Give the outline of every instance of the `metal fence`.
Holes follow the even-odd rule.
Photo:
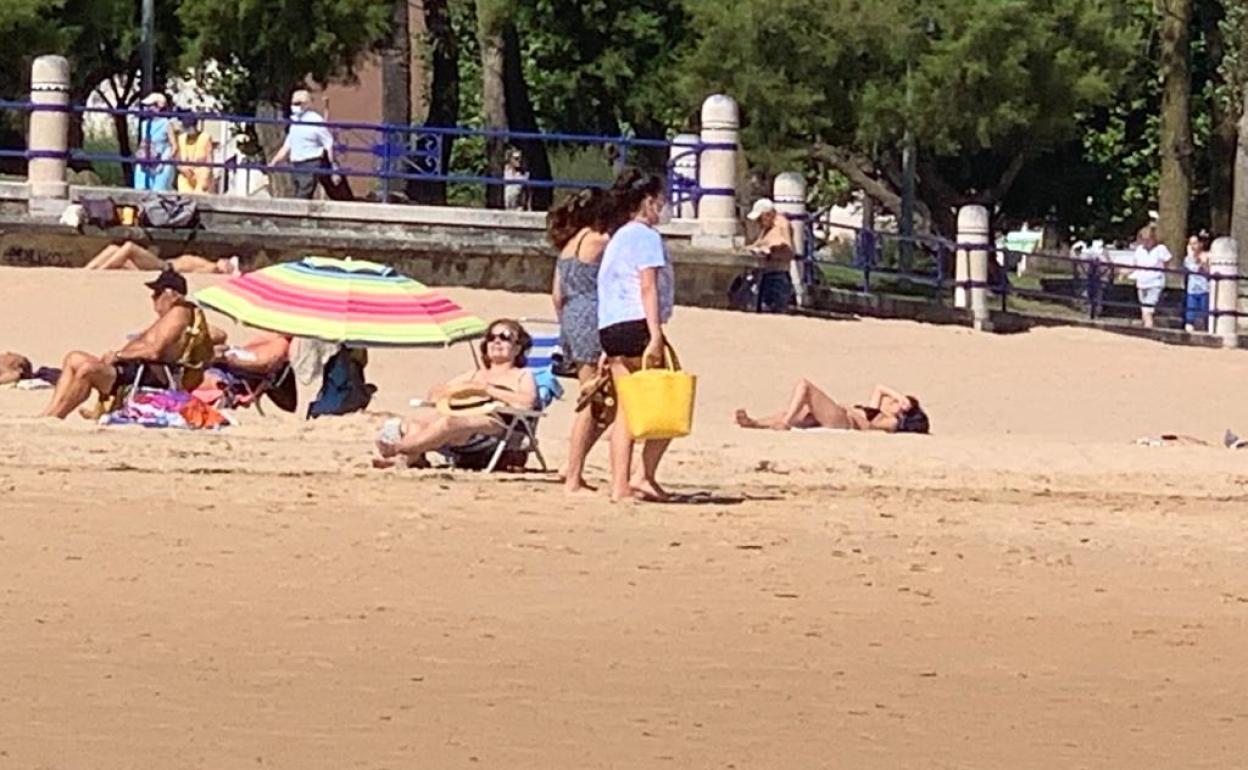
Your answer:
[[[1157,327],[1193,326],[1195,331],[1210,331],[1219,316],[1248,317],[1242,310],[1201,309],[1196,301],[1189,313],[1189,288],[1202,279],[1208,285],[1207,299],[1216,296],[1220,282],[1234,281],[1238,291],[1248,286],[1244,276],[1190,271],[1182,267],[1140,267],[1097,254],[1090,256],[1013,250],[992,244],[963,244],[933,236],[904,237],[896,233],[825,223],[825,211],[808,216],[804,224],[804,257],[813,266],[817,281],[829,286],[875,295],[907,296],[941,305],[953,305],[955,289],[985,288],[993,308],[1026,314],[1095,320],[1138,318],[1141,310],[1135,280],[1142,273],[1160,274],[1165,285],[1155,310]],[[957,251],[988,251],[988,276],[985,282],[957,281],[953,272]]]
[[[618,136],[532,132],[326,120],[308,124],[326,128],[333,137],[335,168],[323,170],[349,178],[376,179],[376,197],[388,201],[411,182],[543,190],[574,189],[609,186],[616,173],[626,165],[634,164],[666,173],[672,203],[695,213],[703,197],[733,192],[701,187],[698,182],[703,151],[735,149],[737,145],[696,141],[673,145],[672,141]],[[208,161],[179,158],[176,153],[153,157],[142,154],[143,138],[158,120],[176,120],[227,125],[233,137],[255,137],[263,126],[284,131],[297,122],[285,117],[266,117],[183,110],[156,111],[134,108],[41,105],[26,101],[0,101],[0,116],[25,120],[35,111],[68,111],[77,121],[92,115],[122,118],[135,140],[130,145],[139,149],[127,153],[72,148],[66,153],[32,151],[25,146],[0,146],[0,157],[27,161],[36,157],[61,157],[77,165],[112,164],[212,169],[228,188],[229,179],[238,172],[277,173],[308,173],[309,169],[288,163],[269,165],[263,157],[232,148]],[[534,154],[539,146],[551,153],[596,150],[602,161],[601,173],[570,177],[530,168],[528,176],[491,176],[484,168],[484,144],[496,142]],[[454,158],[450,150],[455,143],[475,145],[480,158]]]

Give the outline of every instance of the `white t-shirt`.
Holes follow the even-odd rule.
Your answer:
[[[1137,268],[1164,268],[1171,259],[1171,254],[1165,244],[1158,244],[1151,249],[1146,249],[1142,246],[1137,247],[1134,256],[1134,263]],[[1141,270],[1137,269],[1130,274],[1138,289],[1162,288],[1165,284],[1166,274],[1157,270]]]
[[[290,148],[290,159],[292,163],[304,162],[320,158],[324,152],[333,149],[333,136],[324,124],[324,119],[318,112],[307,110],[297,116],[292,117],[292,122],[289,127],[287,141]]]
[[[619,323],[646,319],[640,292],[641,282],[640,271],[645,268],[658,268],[658,293],[660,321],[666,323],[670,318],[674,303],[674,288],[673,271],[660,235],[656,230],[638,222],[630,222],[619,229],[610,239],[601,260],[598,278],[598,328],[602,329]]]

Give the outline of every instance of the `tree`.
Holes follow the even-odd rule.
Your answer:
[[[1160,49],[1160,72],[1162,87],[1160,122],[1161,161],[1159,187],[1159,214],[1162,239],[1174,254],[1183,253],[1187,232],[1188,215],[1192,189],[1194,151],[1191,124],[1190,28],[1192,17],[1192,0],[1156,0],[1159,17]]]
[[[412,59],[411,76],[413,122],[433,127],[450,127],[458,124],[460,112],[460,83],[459,46],[447,0],[423,0],[423,14],[409,14]],[[445,204],[447,199],[446,183],[409,180],[407,186],[408,200],[428,204]],[[453,150],[453,137],[444,136],[440,144],[439,168],[444,175],[449,168]]]
[[[408,127],[412,121],[411,98],[411,38],[409,32],[409,0],[391,0],[391,28],[380,50],[382,86],[382,123]],[[400,152],[406,143],[409,134],[404,133],[385,137],[387,152]],[[391,172],[403,171],[404,165],[400,162],[395,162],[388,167]]]
[[[514,0],[516,25],[520,32],[524,69],[536,113],[546,129],[617,136],[629,129],[640,137],[667,138],[670,129],[686,124],[691,110],[674,85],[680,57],[691,37],[684,3],[660,0]],[[701,104],[701,96],[691,104]]]
[[[505,29],[510,24],[511,0],[476,0],[477,17],[481,64],[481,82],[482,110],[485,130],[499,132],[507,130],[507,113],[504,65]],[[486,175],[495,178],[503,176],[506,151],[506,140],[496,135],[489,135],[486,139]],[[503,208],[504,191],[501,185],[491,184],[486,187],[486,205],[491,208]]]
[[[941,233],[953,234],[955,207],[973,201],[993,206],[1004,198],[1028,163],[1078,137],[1078,114],[1111,103],[1136,50],[1140,34],[1122,3],[1111,0],[839,0],[690,0],[691,26],[701,35],[685,62],[684,90],[689,98],[719,89],[740,100],[744,116],[743,137],[751,162],[776,172],[786,166],[812,168],[812,156],[835,167],[889,210],[900,212],[900,139],[908,125],[920,147],[918,213]]]

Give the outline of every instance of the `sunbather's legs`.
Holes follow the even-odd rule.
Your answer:
[[[121,245],[113,244],[106,246],[94,257],[85,265],[85,269],[103,269],[103,265],[109,262],[121,247]]]
[[[411,423],[412,430],[405,434],[400,441],[392,445],[378,445],[383,456],[392,456],[400,453],[414,456],[418,456],[445,446],[453,446],[464,443],[475,435],[502,435],[504,429],[496,419],[488,416],[476,416],[454,417],[438,415],[436,419],[423,424]]]
[[[153,252],[131,241],[127,241],[119,247],[116,252],[98,269],[133,269],[151,271],[159,271],[164,269],[165,263]]]
[[[74,351],[67,355],[62,365],[62,370],[51,399],[41,416],[50,416],[63,419],[89,398],[92,388],[103,394],[110,393],[116,381],[116,370],[111,366],[103,363],[99,358],[80,351]]]
[[[847,410],[808,380],[802,378],[795,387],[787,409],[782,413],[758,419],[750,418],[744,410],[738,410],[736,417],[738,423],[741,427],[786,430],[796,427],[811,427],[818,426],[830,428],[851,429],[853,425]]]
[[[571,431],[568,462],[565,471],[565,490],[572,492],[589,489],[583,477],[585,463],[588,454],[603,432],[594,421],[591,407],[587,407],[576,413]],[[598,368],[593,365],[582,365],[578,370],[578,379],[583,389],[598,376]]]

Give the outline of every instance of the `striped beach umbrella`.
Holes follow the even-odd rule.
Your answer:
[[[293,336],[307,337],[358,347],[393,346],[441,346],[483,335],[487,324],[456,303],[386,265],[365,261],[309,257],[297,262],[279,264],[234,277],[196,293],[192,299],[201,306],[221,313],[245,325]]]

